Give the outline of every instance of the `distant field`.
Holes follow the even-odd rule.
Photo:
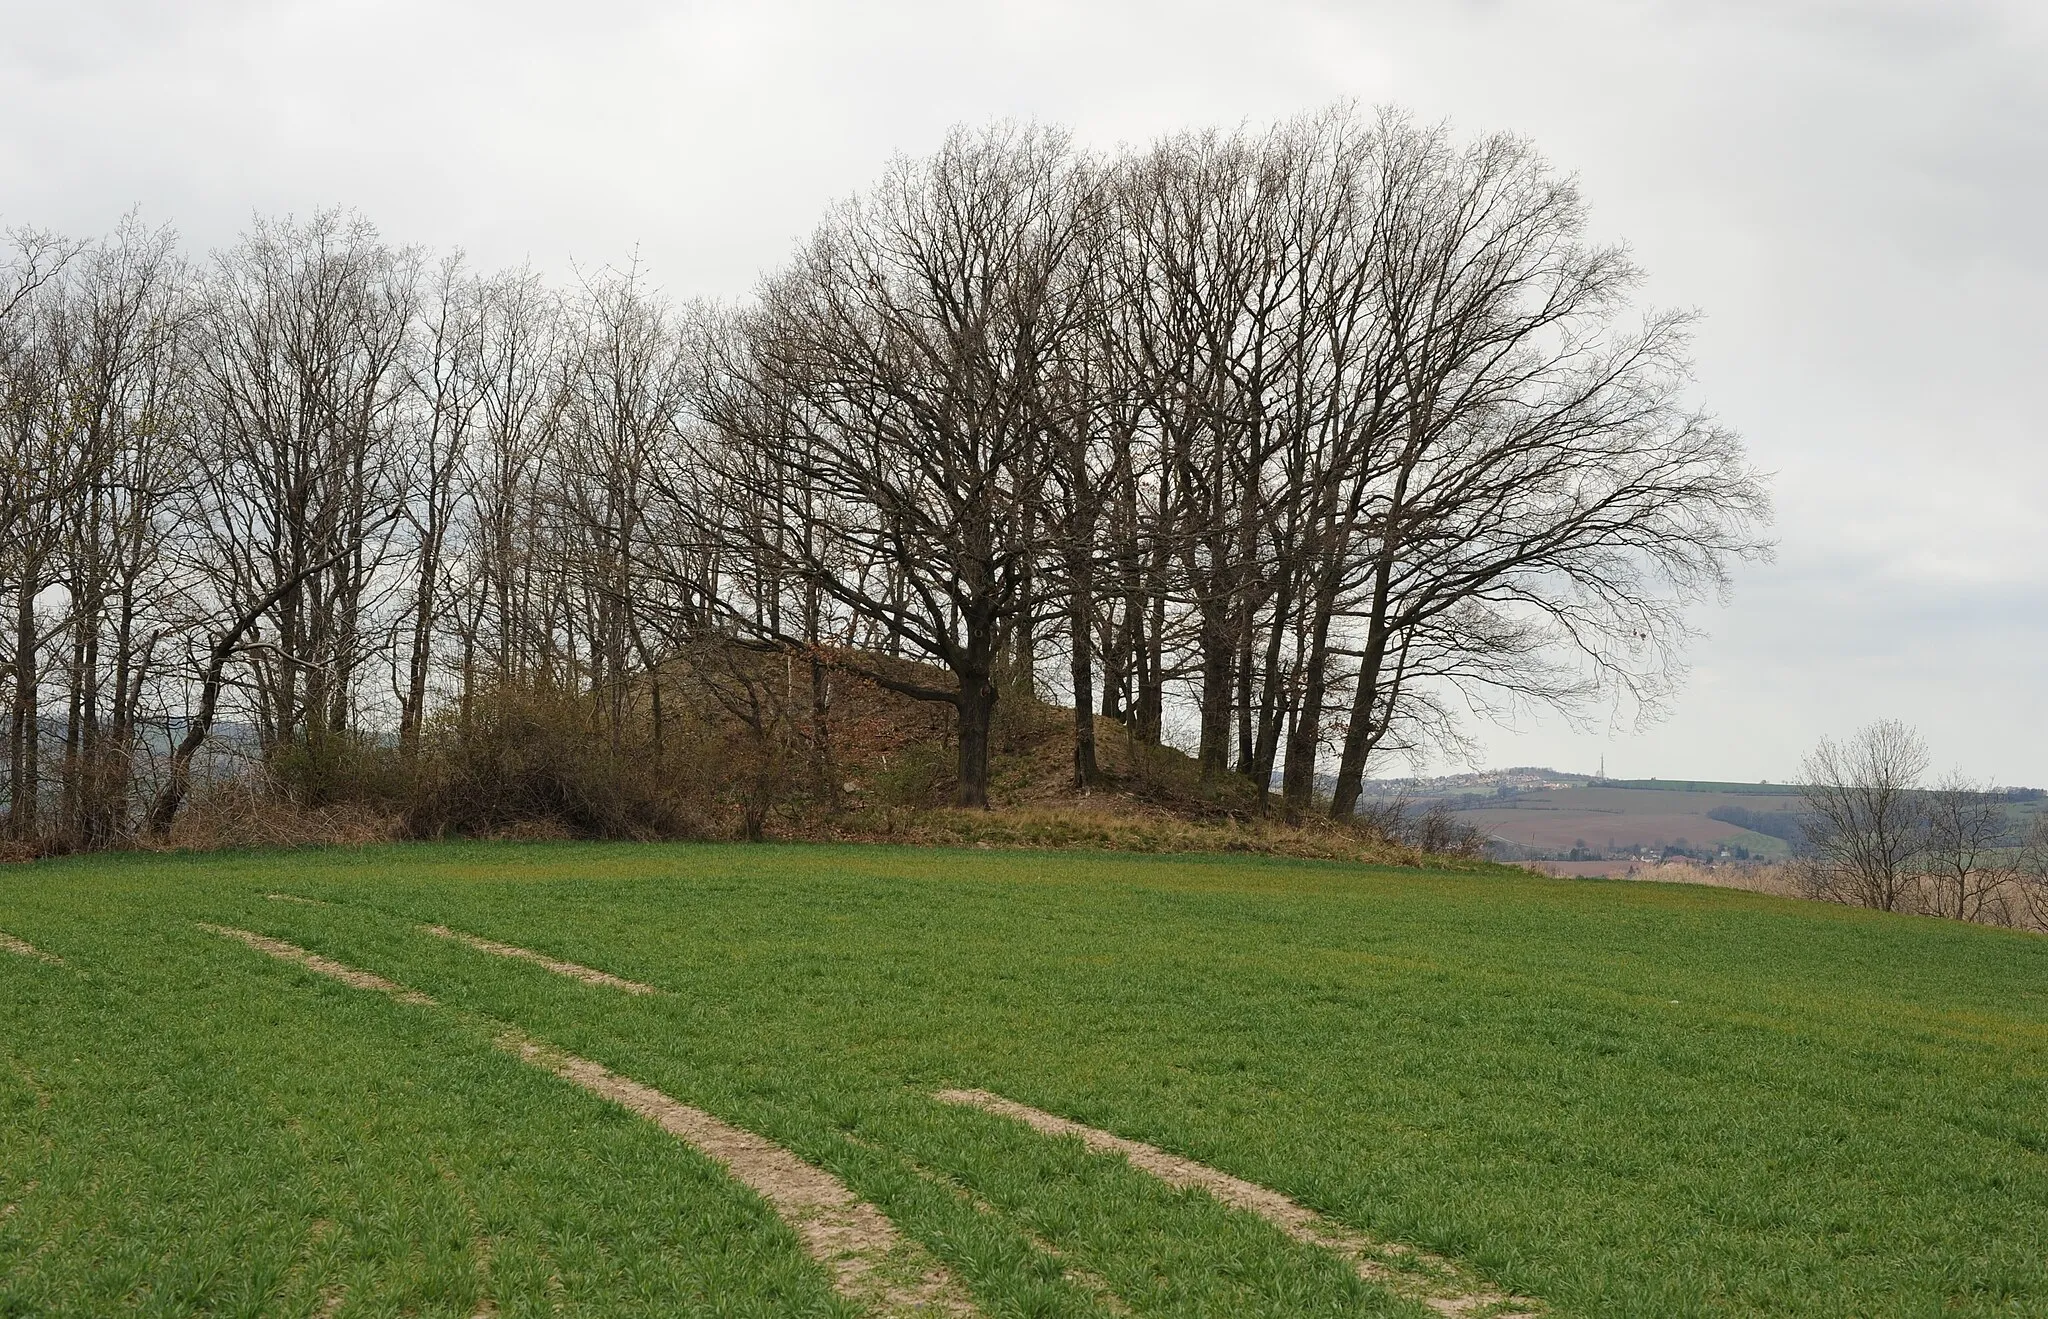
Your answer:
[[[1603,786],[1554,789],[1520,794],[1511,801],[1460,812],[1461,817],[1492,837],[1539,851],[1565,851],[1581,839],[1592,848],[1604,851],[1649,848],[1684,840],[1695,845],[1739,844],[1765,857],[1783,856],[1789,849],[1783,840],[1708,817],[1707,811],[1733,805],[1752,812],[1797,812],[1800,798],[1675,788],[1645,789]]]
[[[2048,1315],[2048,938],[1695,887],[1548,880],[1518,872],[1423,873],[1268,859],[807,847],[424,845],[284,854],[81,858],[0,870],[0,1313],[0,1315],[848,1315],[862,1313],[799,1220],[630,1105],[661,1102],[766,1145],[859,1200],[987,1317],[1428,1315],[1407,1275],[1351,1266],[1328,1241],[1370,1236],[1399,1267],[1557,1316]],[[946,1088],[988,1093],[1281,1193],[1320,1215],[1317,1240],[1000,1113],[934,1097]],[[332,960],[323,972],[272,954],[287,947]],[[382,978],[365,989],[336,981],[335,966]],[[1401,1243],[1442,1257],[1402,1264]]]
[[[1562,805],[1555,807],[1530,806],[1508,809],[1484,808],[1460,813],[1461,817],[1492,835],[1530,848],[1565,850],[1581,839],[1595,849],[1611,850],[1650,846],[1684,840],[1696,845],[1740,842],[1754,850],[1783,851],[1784,844],[1760,834],[1698,814],[1606,812]]]

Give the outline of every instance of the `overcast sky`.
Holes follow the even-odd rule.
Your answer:
[[[1340,98],[1397,103],[1468,133],[1514,130],[1582,179],[1600,234],[1627,239],[1651,273],[1650,300],[1704,311],[1697,356],[1704,401],[1746,436],[1757,465],[1776,475],[1778,561],[1742,570],[1729,608],[1701,610],[1690,684],[1655,729],[1575,732],[1553,718],[1482,730],[1488,760],[1640,776],[1787,779],[1815,738],[1887,716],[1918,725],[1940,764],[2008,783],[2048,785],[2048,457],[2040,397],[2048,378],[2048,5],[2035,0],[1362,3],[663,3],[206,3],[0,3],[0,222],[96,234],[130,208],[176,225],[196,252],[230,243],[252,213],[359,207],[395,240],[466,249],[480,265],[599,266],[637,252],[675,295],[741,296],[839,198],[866,185],[892,154],[928,151],[951,124],[1011,116],[1063,122],[1102,148],[1186,125],[1267,121]]]

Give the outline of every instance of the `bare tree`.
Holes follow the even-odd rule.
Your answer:
[[[399,441],[404,359],[415,313],[418,254],[392,251],[361,218],[325,212],[302,224],[259,220],[238,246],[220,255],[205,291],[198,359],[198,459],[203,521],[211,537],[207,565],[223,617],[239,618],[250,601],[272,599],[252,643],[239,646],[256,689],[255,721],[267,755],[302,746],[315,775],[324,773],[356,720],[360,671],[384,635],[367,618],[394,585],[383,573],[397,544],[391,532],[404,506],[406,466]]]
[[[454,546],[447,570],[459,650],[457,703],[465,727],[472,694],[481,686],[526,683],[543,667],[554,646],[543,625],[549,537],[542,511],[567,395],[562,367],[568,331],[558,298],[528,272],[490,279],[479,294],[481,434],[464,447]]]
[[[1431,693],[1416,671],[1394,682],[1395,664],[1420,631],[1457,657],[1446,678],[1478,703],[1497,697],[1570,710],[1605,691],[1654,708],[1668,693],[1689,603],[1725,592],[1729,561],[1767,552],[1752,529],[1768,516],[1768,500],[1735,435],[1688,404],[1687,316],[1653,312],[1635,326],[1624,318],[1641,275],[1620,248],[1587,244],[1580,193],[1519,138],[1492,137],[1459,151],[1441,129],[1417,129],[1390,115],[1372,213],[1380,237],[1378,304],[1396,366],[1401,437],[1366,503],[1357,601],[1358,667],[1331,811],[1342,817],[1355,804],[1367,759],[1409,715],[1399,697]],[[1587,672],[1575,675],[1563,657],[1577,657]]]
[[[1952,772],[1923,795],[1923,836],[1919,865],[1931,913],[1961,920],[2011,923],[2014,839],[2001,792]]]
[[[1040,497],[1047,467],[1043,416],[1053,344],[1074,331],[1084,310],[1070,274],[1087,174],[1060,134],[1034,129],[997,129],[977,136],[957,132],[929,162],[899,162],[875,194],[846,207],[813,238],[793,267],[765,286],[760,306],[710,337],[701,404],[716,432],[705,459],[735,483],[770,476],[761,518],[731,530],[775,579],[811,588],[869,626],[878,644],[903,647],[946,670],[950,688],[841,656],[879,684],[915,699],[945,702],[957,710],[958,804],[987,805],[990,730],[1005,635],[1031,609],[1028,582],[1050,535]],[[756,599],[742,621],[751,628],[800,645],[773,600]]]
[[[403,484],[411,496],[400,505],[413,534],[411,553],[412,597],[407,611],[404,680],[400,691],[399,744],[408,760],[417,755],[432,670],[435,638],[447,606],[447,552],[460,513],[464,492],[460,476],[482,403],[483,289],[467,274],[458,255],[440,262],[429,296],[421,334],[403,368],[418,411],[404,445],[412,468]]]
[[[64,537],[64,514],[85,477],[66,417],[65,365],[45,329],[49,303],[59,297],[48,247],[35,237],[20,238],[7,285],[0,290],[0,426],[0,468],[6,475],[0,498],[0,574],[4,574],[8,678],[12,679],[8,729],[8,834],[16,839],[34,839],[39,833],[42,790],[42,697],[45,651],[64,623],[49,618],[43,604],[45,590],[53,585]]]
[[[736,643],[710,634],[686,651],[686,684],[729,731],[721,747],[733,795],[740,810],[743,835],[748,842],[762,842],[770,809],[785,795],[802,736],[792,707],[794,655]]]
[[[2048,930],[2048,815],[2037,815],[2020,843],[2012,863],[2012,877],[2015,889],[2017,914],[2036,930]]]
[[[960,804],[987,804],[994,707],[1064,685],[1072,700],[1073,784],[1101,782],[1097,720],[1114,719],[1144,748],[1187,726],[1209,803],[1303,815],[1335,774],[1330,809],[1349,816],[1373,757],[1460,745],[1465,715],[1545,705],[1577,716],[1602,697],[1653,709],[1676,681],[1690,603],[1725,590],[1729,562],[1756,553],[1768,503],[1735,435],[1690,405],[1685,316],[1633,310],[1640,275],[1621,250],[1588,242],[1579,192],[1516,138],[1459,145],[1444,130],[1339,106],[1259,131],[1179,133],[1109,161],[1083,156],[1060,130],[1007,126],[955,134],[841,208],[741,306],[679,315],[631,264],[557,292],[528,271],[487,278],[388,244],[356,215],[258,221],[198,276],[176,261],[169,236],[125,230],[72,279],[77,246],[22,232],[0,282],[0,664],[9,694],[9,828],[46,832],[50,745],[62,738],[62,826],[94,845],[123,831],[142,795],[175,814],[204,753],[246,736],[284,780],[316,797],[395,742],[395,764],[428,775],[444,707],[459,743],[480,699],[522,702],[593,738],[593,766],[661,750],[666,729],[753,728],[743,759],[781,774],[802,746],[814,800],[837,808],[830,729],[836,674],[954,709]],[[135,782],[146,689],[172,750],[170,784]]]
[[[62,828],[72,846],[107,846],[127,833],[145,692],[158,675],[161,643],[175,627],[184,584],[176,570],[176,499],[189,476],[184,431],[186,272],[169,229],[147,230],[131,217],[81,259],[47,330],[63,361],[64,410],[78,477],[66,502],[59,576],[67,613]]]
[[[1811,896],[1889,911],[1904,910],[1914,892],[1925,835],[1924,799],[1919,785],[1929,763],[1925,744],[1915,731],[1896,720],[1872,722],[1842,744],[1825,737],[1803,761],[1805,817],[1802,823],[1809,853],[1798,861],[1801,884]]]

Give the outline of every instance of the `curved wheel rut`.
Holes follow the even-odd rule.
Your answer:
[[[442,925],[425,925],[418,928],[437,937],[461,943],[473,949],[492,955],[531,962],[555,974],[593,986],[613,988],[632,994],[654,994],[659,992],[655,987],[573,962],[556,959],[535,951],[458,931]]]
[[[1423,1252],[1384,1243],[1327,1218],[1277,1191],[1148,1144],[1082,1124],[986,1091],[950,1089],[934,1093],[943,1102],[976,1108],[1017,1121],[1047,1135],[1078,1138],[1091,1151],[1122,1156],[1134,1167],[1176,1187],[1197,1187],[1228,1206],[1258,1215],[1296,1241],[1336,1253],[1350,1260],[1360,1277],[1417,1300],[1447,1319],[1533,1319],[1540,1312],[1531,1300],[1496,1293],[1463,1276],[1452,1262]]]
[[[862,1200],[835,1177],[763,1137],[733,1125],[602,1066],[507,1028],[498,1035],[497,1044],[513,1055],[641,1116],[724,1166],[732,1176],[757,1194],[795,1231],[806,1252],[829,1272],[835,1290],[873,1315],[896,1317],[947,1315],[968,1319],[978,1313],[958,1281],[919,1244],[902,1236],[880,1210]],[[202,923],[200,927],[356,988],[384,993],[415,1006],[436,1006],[433,999],[370,972],[343,964],[282,940],[244,930]]]
[[[27,941],[0,930],[0,949],[10,953],[55,965],[63,965],[63,959],[57,955],[38,949]]]

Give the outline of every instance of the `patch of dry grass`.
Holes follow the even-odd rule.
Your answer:
[[[138,838],[138,844],[151,850],[204,851],[251,848],[285,848],[322,845],[356,846],[392,841],[405,835],[403,816],[388,807],[372,803],[344,802],[318,807],[305,807],[271,786],[259,775],[222,779],[195,796],[165,839]]]
[[[1143,853],[1248,853],[1388,865],[1463,868],[1479,864],[1465,859],[1430,856],[1363,828],[1316,818],[1291,826],[1274,819],[1188,816],[1118,793],[1098,793],[1058,802],[980,810],[952,808],[870,809],[848,812],[814,834],[817,839],[1033,849],[1094,849]]]
[[[1633,866],[1616,878],[1641,881],[1690,884],[1743,890],[1787,897],[1805,897],[1789,867],[1782,864],[1763,864],[1704,866],[1695,863],[1674,861]]]

